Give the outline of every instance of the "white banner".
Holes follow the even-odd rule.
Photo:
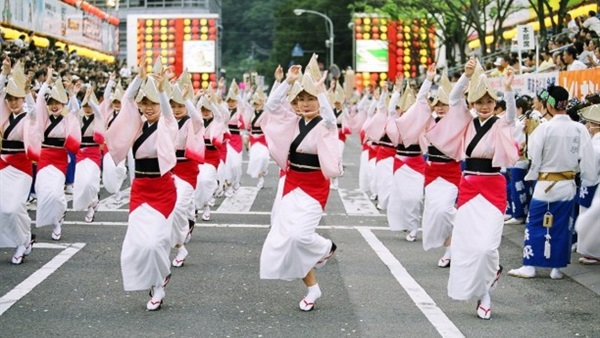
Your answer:
[[[551,84],[558,84],[559,72],[548,72],[546,73],[526,74],[520,75],[516,75],[513,80],[512,87],[515,94],[520,96],[523,95],[534,97],[539,90],[547,88]],[[504,92],[504,87],[503,85],[504,77],[499,77],[488,78],[492,88],[498,92]]]
[[[25,31],[33,31],[39,34],[64,40],[68,42],[95,49],[110,54],[118,54],[118,28],[90,14],[58,0],[0,0],[1,23],[9,25]]]
[[[184,41],[183,46],[183,69],[187,69],[191,73],[213,73],[216,71],[215,62],[215,41]]]

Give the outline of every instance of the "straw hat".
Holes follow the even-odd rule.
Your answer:
[[[239,93],[239,87],[235,79],[233,79],[230,86],[225,100],[228,101],[228,100],[237,101],[237,96]]]
[[[68,98],[66,90],[64,88],[61,77],[58,77],[55,81],[49,93],[48,100],[53,99],[65,105],[68,103]]]
[[[579,111],[579,114],[584,120],[592,122],[596,124],[600,124],[600,104],[596,104],[584,108]]]
[[[299,93],[303,91],[303,89],[300,83],[300,81],[295,81],[288,93],[288,101],[291,102],[297,97]]]
[[[401,112],[406,112],[416,101],[416,96],[408,81],[405,89],[397,105],[398,108],[400,108]]]
[[[317,58],[318,60],[318,56],[317,54],[313,54],[306,67],[304,73],[306,74],[310,74],[311,78],[315,82],[320,80],[322,76],[321,71],[318,65]]]
[[[93,90],[91,93],[91,95],[84,97],[83,101],[81,103],[81,107],[85,106],[89,104],[89,102],[93,102],[94,104],[99,105],[98,100]]]
[[[155,80],[151,77],[147,77],[146,81],[142,85],[140,89],[136,98],[136,102],[140,103],[145,96],[151,101],[155,103],[159,103],[160,102],[159,98],[158,85]],[[152,70],[152,74],[160,74],[163,70],[162,64],[159,57],[157,58]]]
[[[178,84],[174,84],[176,85],[172,85],[171,89],[170,100],[171,100],[179,104],[185,104],[186,97],[185,99],[183,96],[183,92],[182,87]]]
[[[483,97],[486,93],[490,95],[493,99],[497,101],[498,97],[493,89],[490,85],[486,75],[481,65],[477,59],[477,62],[474,73],[471,77],[467,91],[468,91],[467,100],[470,102],[474,102],[478,100]]]
[[[120,81],[119,81],[116,86],[114,91],[111,96],[110,101],[110,102],[117,101],[122,101],[124,95],[124,91]]]
[[[252,98],[251,103],[254,104],[260,103],[261,104],[265,102],[266,101],[266,97],[263,90],[261,86],[258,86]]]
[[[448,78],[446,70],[442,74],[438,87],[437,91],[434,97],[433,96],[432,107],[439,103],[441,103],[445,105],[449,105],[449,95],[452,89],[452,85]]]
[[[345,101],[345,95],[344,91],[338,81],[335,90],[329,89],[328,94],[328,98],[331,104],[335,104],[337,102],[341,103],[342,105]]]
[[[179,86],[180,91],[183,91],[183,89],[186,85],[190,87],[188,88],[193,88],[193,85],[191,80],[191,76],[187,70],[187,67],[182,73],[179,78],[177,82]],[[188,97],[183,98],[185,99],[192,99],[193,97],[193,92],[189,92],[191,93],[188,93]],[[176,86],[172,86],[173,91],[174,90]],[[173,95],[172,93],[171,96]]]
[[[8,82],[6,88],[6,93],[11,96],[20,98],[24,98],[26,95],[25,87],[26,79],[24,72],[23,67],[20,62],[17,62],[13,68],[8,78]]]

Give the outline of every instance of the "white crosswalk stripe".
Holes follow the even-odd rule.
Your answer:
[[[260,189],[256,187],[252,187],[242,186],[238,190],[233,196],[225,198],[217,210],[217,212],[221,213],[236,212],[249,212],[256,197]]]
[[[338,193],[342,201],[347,214],[350,215],[366,215],[364,216],[381,215],[377,209],[366,194],[366,193],[359,189],[352,190],[344,189],[338,189]]]

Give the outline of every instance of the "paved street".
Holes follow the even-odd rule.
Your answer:
[[[538,278],[528,280],[509,277],[504,273],[492,298],[492,319],[487,322],[476,317],[475,302],[457,302],[448,298],[446,290],[448,269],[438,268],[436,264],[443,250],[423,251],[420,239],[413,243],[404,241],[405,234],[388,231],[385,217],[358,188],[359,145],[353,136],[345,150],[346,173],[340,180],[340,190],[332,191],[318,232],[337,243],[338,250],[332,260],[316,273],[323,293],[312,312],[301,312],[297,306],[306,291],[301,281],[263,281],[258,277],[260,252],[269,227],[269,215],[277,184],[277,167],[272,163],[264,189],[255,189],[256,181],[244,176],[242,189],[231,199],[218,198],[210,222],[198,221],[194,235],[187,247],[190,253],[183,268],[172,268],[173,278],[168,286],[163,310],[155,312],[146,312],[147,292],[123,292],[119,258],[127,223],[127,204],[117,205],[103,190],[101,207],[93,224],[83,223],[83,212],[68,212],[61,242],[50,240],[51,227],[34,229],[38,242],[24,264],[15,267],[9,262],[14,249],[0,249],[0,337],[345,337],[600,337],[600,266],[581,266],[575,253],[562,281],[549,279],[549,269],[539,269]],[[500,254],[505,271],[521,266],[523,225],[505,227]]]

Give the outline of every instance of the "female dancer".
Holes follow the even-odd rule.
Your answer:
[[[263,110],[265,101],[265,97],[261,88],[258,88],[252,99],[252,103],[254,111],[251,120],[247,124],[250,132],[249,139],[250,143],[249,158],[247,172],[252,178],[258,178],[257,188],[261,189],[264,185],[264,177],[267,173],[269,158],[269,152],[266,140],[260,125],[263,118]]]
[[[487,78],[478,62],[472,57],[465,66],[465,72],[454,87],[450,95],[450,112],[427,133],[427,137],[435,147],[455,160],[466,158],[466,168],[459,187],[457,209],[452,236],[452,261],[448,285],[448,295],[455,300],[477,299],[477,315],[483,319],[489,319],[491,315],[491,304],[490,291],[496,284],[501,271],[498,249],[502,237],[503,217],[506,206],[506,181],[500,171],[500,167],[511,167],[518,158],[518,151],[512,135],[516,111],[511,85],[513,78],[512,70],[508,71],[504,82],[507,113],[501,119],[493,116],[497,96],[488,83]],[[477,116],[474,120],[463,98],[463,93],[469,79],[468,101],[473,103]]]
[[[225,196],[228,197],[232,196],[239,188],[242,174],[242,154],[243,142],[240,131],[245,129],[243,115],[244,105],[239,103],[239,102],[243,101],[239,95],[239,88],[234,78],[231,84],[225,100],[227,104],[230,114],[228,125],[229,132],[227,145],[227,158],[225,162],[229,169],[231,182],[226,180],[225,185]]]
[[[136,162],[135,178],[132,185],[127,231],[124,240],[121,255],[121,268],[125,291],[150,290],[151,299],[147,303],[147,309],[151,311],[160,309],[165,295],[165,287],[171,277],[169,254],[171,246],[171,236],[174,210],[177,196],[175,184],[170,170],[176,165],[176,159],[174,142],[177,132],[177,125],[165,89],[166,81],[158,59],[152,77],[148,78],[135,99],[135,94],[146,76],[146,65],[144,60],[139,64],[140,74],[132,81],[123,97],[121,112],[116,117],[112,127],[105,134],[110,153],[116,163],[124,160],[130,148],[133,148],[133,154]]]
[[[39,138],[35,139],[36,132],[34,101],[20,63],[18,63],[11,72],[10,60],[7,56],[3,61],[0,77],[0,135],[2,135],[0,158],[0,181],[2,185],[0,192],[0,247],[17,248],[11,262],[16,265],[21,264],[26,256],[30,254],[35,237],[31,232],[31,221],[26,208],[26,202],[32,182],[32,170],[31,159],[35,159],[40,154],[33,151],[32,143],[39,143]],[[8,80],[8,85],[4,89],[6,80]]]
[[[183,266],[188,253],[184,245],[195,224],[194,192],[196,188],[199,171],[198,164],[204,160],[204,128],[202,118],[191,101],[192,91],[191,87],[186,83],[182,89],[178,83],[172,87],[170,98],[171,107],[178,125],[178,131],[175,144],[177,163],[173,170],[174,177],[177,190],[177,199],[173,219],[173,228],[171,239],[172,246],[177,249],[177,253],[171,264],[175,267]],[[180,78],[182,79],[189,75],[185,71]]]
[[[309,71],[305,72],[302,81],[302,91],[297,95],[299,108],[303,113],[303,117],[299,117],[293,112],[282,106],[286,93],[300,75],[300,66],[293,66],[288,70],[287,79],[275,90],[268,103],[270,114],[265,130],[271,153],[279,167],[287,171],[283,194],[279,208],[287,212],[278,212],[262,249],[260,267],[260,278],[265,279],[278,279],[289,280],[301,278],[308,289],[307,295],[300,301],[299,306],[302,311],[310,311],[321,294],[314,270],[323,266],[336,250],[335,244],[315,233],[329,194],[329,178],[337,176],[341,173],[339,148],[337,144],[338,134],[333,113],[328,101],[324,85],[325,75],[315,85]],[[316,65],[316,57],[310,60]]]
[[[36,102],[36,116],[39,128],[39,132],[43,134],[42,148],[37,166],[38,170],[35,185],[38,200],[36,216],[36,227],[40,227],[53,224],[53,231],[51,235],[53,240],[60,240],[62,235],[62,228],[67,204],[64,189],[64,185],[68,163],[68,157],[67,150],[75,154],[78,152],[81,139],[81,132],[78,119],[79,106],[75,95],[79,90],[79,84],[74,86],[67,82],[71,97],[69,101],[61,79],[57,78],[50,91],[49,87],[54,71],[49,67],[46,81],[39,90]]]
[[[73,192],[73,210],[87,210],[85,221],[89,223],[93,222],[95,213],[98,207],[98,195],[100,188],[100,171],[102,155],[100,149],[100,144],[104,144],[104,124],[97,100],[93,92],[91,85],[87,90],[84,98],[82,102],[81,130],[82,139],[80,150],[77,154],[76,161],[75,182]]]

